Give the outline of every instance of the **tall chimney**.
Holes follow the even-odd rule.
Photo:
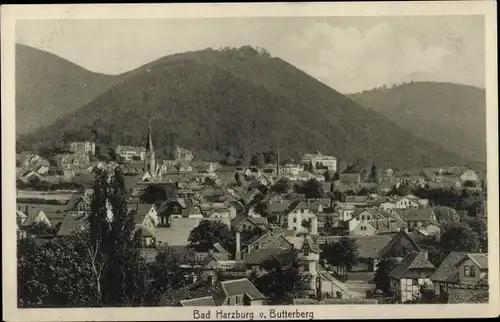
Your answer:
[[[236,246],[235,259],[237,262],[241,261],[241,257],[240,240],[240,232],[238,231],[236,231]]]

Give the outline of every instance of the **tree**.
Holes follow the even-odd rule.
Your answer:
[[[256,278],[254,283],[259,290],[269,299],[269,305],[282,305],[291,304],[293,299],[298,295],[302,287],[302,280],[299,274],[299,264],[296,256],[291,256],[284,258],[272,257],[264,262],[262,266],[266,273],[262,277]]]
[[[163,187],[155,185],[147,185],[147,186],[139,197],[141,202],[143,203],[159,205],[163,202],[168,199],[168,193]]]
[[[285,194],[289,192],[291,188],[291,183],[289,179],[287,178],[283,178],[271,186],[271,191],[275,193],[281,194]]]
[[[315,179],[311,179],[307,181],[300,187],[298,192],[304,194],[306,198],[322,198],[324,194],[323,188],[321,183]]]
[[[38,246],[32,239],[23,239],[18,241],[17,249],[18,267],[18,301],[19,307],[27,308],[44,307],[89,307],[96,306],[98,297],[96,286],[93,279],[93,273],[91,267],[82,254],[83,245],[76,239],[63,240],[59,239],[52,240]]]
[[[117,169],[112,173],[101,171],[96,176],[91,207],[92,211],[88,218],[89,226],[88,234],[84,234],[80,236],[86,243],[86,255],[92,269],[95,283],[99,296],[98,301],[105,306],[137,306],[142,304],[146,293],[146,262],[140,255],[140,234],[135,232],[134,213],[128,211],[126,190],[121,172]],[[112,213],[112,217],[108,218],[108,208]]]
[[[311,219],[303,219],[301,223],[302,227],[303,227],[309,230],[311,227]]]
[[[325,259],[328,264],[337,268],[337,273],[341,270],[343,274],[351,270],[353,266],[357,263],[357,258],[359,254],[358,247],[354,240],[346,237],[341,237],[338,242],[330,243],[325,249]]]
[[[242,186],[244,181],[244,179],[240,173],[238,172],[237,171],[234,175],[235,180],[238,186]]]
[[[147,295],[147,304],[153,306],[157,306],[160,298],[166,291],[184,282],[184,270],[180,265],[191,265],[192,267],[196,267],[198,263],[193,249],[188,249],[187,251],[179,252],[175,251],[169,247],[155,255],[155,261],[148,265],[150,277],[153,281]]]
[[[480,244],[479,236],[471,227],[467,225],[463,222],[450,222],[443,227],[443,232],[441,236],[440,242],[440,246],[443,252],[443,253],[447,254],[452,251],[476,252]]]
[[[377,268],[374,275],[373,281],[375,284],[375,289],[383,291],[385,295],[392,296],[394,292],[391,286],[389,274],[392,272],[397,265],[396,259],[390,258],[382,258],[377,265]]]
[[[219,243],[227,250],[231,252],[234,247],[235,242],[234,237],[230,230],[228,226],[220,221],[212,221],[204,220],[199,223],[199,225],[191,230],[188,240],[189,242],[189,246],[193,248],[196,252],[207,252],[213,248],[214,244]]]
[[[437,219],[441,225],[444,225],[451,222],[456,222],[460,221],[460,217],[455,209],[448,207],[442,206],[438,206],[433,208]]]
[[[324,233],[324,234],[328,236],[332,234],[332,231],[334,227],[333,224],[333,219],[329,216],[327,216],[323,227]]]

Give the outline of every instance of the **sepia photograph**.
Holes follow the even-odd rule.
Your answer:
[[[478,9],[446,13],[356,14],[352,3],[343,11],[309,11],[304,15],[243,15],[207,5],[207,16],[172,15],[192,9],[163,5],[166,16],[144,14],[122,5],[125,15],[111,14],[113,6],[102,7],[102,14],[88,15],[91,5],[61,7],[61,14],[36,15],[43,7],[9,21],[10,60],[4,57],[6,40],[2,39],[2,76],[2,95],[9,85],[10,102],[2,100],[2,169],[11,169],[3,181],[3,250],[10,243],[8,257],[3,257],[4,282],[10,278],[13,309],[18,314],[54,309],[87,309],[86,320],[95,320],[91,310],[127,308],[162,309],[161,319],[175,319],[179,309],[191,310],[181,318],[198,320],[313,319],[322,316],[315,311],[328,307],[338,310],[361,308],[403,312],[409,307],[417,315],[426,310],[409,304],[435,304],[435,313],[452,304],[498,306],[498,170],[496,78],[496,54],[488,50],[492,16],[485,12],[496,7],[486,0],[467,4]],[[70,320],[79,318],[63,310],[53,316]]]

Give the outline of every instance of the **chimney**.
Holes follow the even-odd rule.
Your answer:
[[[136,210],[138,213],[139,209],[139,203],[137,200],[136,205]]]
[[[240,262],[241,261],[241,257],[240,240],[240,232],[238,231],[236,231],[236,245],[235,260],[236,262]]]
[[[18,206],[18,211],[22,210],[21,209],[21,206],[19,204]]]
[[[26,205],[25,208],[25,214],[28,215],[28,205]]]

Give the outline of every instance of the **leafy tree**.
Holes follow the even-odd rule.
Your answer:
[[[18,241],[17,249],[18,267],[18,301],[19,307],[28,308],[53,307],[90,307],[98,305],[98,295],[91,267],[82,254],[83,245],[76,239],[54,239],[38,246],[32,239],[23,239]]]
[[[354,240],[346,237],[341,237],[338,242],[331,243],[326,247],[324,252],[325,259],[328,264],[337,268],[337,273],[341,270],[345,273],[346,271],[350,271],[357,262],[359,253],[358,247]]]
[[[163,202],[168,199],[168,193],[165,189],[160,186],[154,185],[147,185],[147,186],[142,193],[139,198],[141,202],[141,203],[154,204],[157,206],[161,204]]]
[[[193,249],[189,249],[184,252],[177,252],[169,247],[155,255],[155,261],[148,265],[148,269],[150,277],[153,280],[147,294],[147,304],[149,305],[156,306],[162,294],[163,294],[170,289],[176,287],[184,281],[184,270],[180,265],[190,265],[194,267],[199,264],[197,260]]]
[[[332,234],[332,231],[334,227],[333,224],[333,220],[332,218],[328,216],[325,221],[323,228],[324,232],[324,234],[328,236]]]
[[[302,227],[303,227],[309,230],[311,227],[311,219],[303,219],[301,223]]]
[[[214,244],[219,243],[227,250],[231,252],[234,247],[235,242],[234,237],[230,230],[228,226],[220,221],[212,221],[204,220],[199,223],[199,225],[191,230],[188,240],[191,248],[192,246],[194,250],[200,252],[207,252],[212,248]]]
[[[477,252],[480,242],[478,234],[469,226],[462,222],[450,222],[443,227],[443,232],[441,236],[440,242],[440,246],[443,252],[447,254],[452,251]]]
[[[105,306],[137,306],[142,304],[146,291],[146,263],[140,255],[140,234],[134,233],[135,227],[133,212],[128,212],[126,190],[121,172],[117,169],[113,173],[99,172],[96,177],[90,215],[88,219],[89,225],[89,232],[80,236],[86,243],[86,254],[93,273],[95,284],[99,295],[98,302]],[[112,218],[108,217],[108,205],[111,209]]]
[[[323,188],[321,183],[318,181],[314,179],[310,179],[300,186],[298,186],[298,190],[297,192],[304,194],[306,198],[322,198],[324,194]]]
[[[385,295],[391,296],[394,292],[390,284],[390,279],[389,275],[394,269],[397,265],[396,259],[390,258],[382,258],[377,265],[377,268],[374,275],[373,281],[375,284],[375,289],[383,291]]]
[[[238,186],[242,186],[244,181],[244,179],[240,173],[238,172],[237,171],[234,175],[235,180]]]
[[[283,178],[271,186],[271,191],[280,194],[285,194],[289,192],[291,188],[291,183],[289,179],[287,178]]]
[[[285,258],[278,258],[274,257],[264,262],[262,266],[266,273],[259,278],[255,279],[255,285],[269,300],[269,305],[284,305],[291,304],[293,299],[297,297],[302,287],[302,280],[299,274],[299,264],[296,256],[292,256]]]
[[[443,225],[447,223],[460,221],[460,217],[455,209],[449,207],[441,206],[437,206],[439,207],[434,207],[434,212],[438,221]]]

